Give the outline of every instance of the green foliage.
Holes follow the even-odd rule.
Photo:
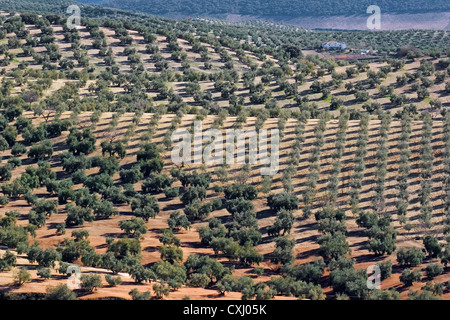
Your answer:
[[[298,209],[298,204],[299,200],[298,199],[294,194],[284,193],[280,193],[278,194],[270,194],[267,199],[268,204],[271,209],[277,212],[282,209],[289,210],[294,210]]]
[[[286,275],[301,281],[314,283],[315,284],[319,284],[319,282],[322,277],[323,272],[325,268],[325,263],[323,259],[318,259],[316,258],[311,262],[303,264],[292,265],[288,264],[284,266],[281,270]]]
[[[31,144],[43,141],[47,138],[47,134],[45,126],[45,124],[40,124],[39,126],[35,127],[32,125],[27,126],[23,131],[22,135],[26,144]]]
[[[22,160],[18,157],[10,157],[12,158],[8,159],[7,164],[9,165],[13,168],[20,167],[22,164]]]
[[[370,292],[369,300],[379,300],[383,301],[394,300],[400,300],[400,293],[393,289],[385,290],[384,290],[377,289]]]
[[[422,250],[419,249],[415,247],[409,249],[401,248],[397,251],[397,259],[398,263],[402,266],[414,267],[415,266],[420,265],[425,257],[425,255]]]
[[[200,201],[206,198],[206,191],[205,187],[201,186],[192,186],[186,189],[181,197],[181,200],[185,206],[193,203],[197,201]]]
[[[70,173],[76,172],[78,170],[90,169],[92,165],[92,163],[91,159],[90,159],[84,155],[79,155],[75,156],[75,155],[69,152],[65,152],[60,155],[60,160],[62,164],[63,169],[67,172]]]
[[[8,197],[4,196],[0,196],[0,206],[4,206],[9,203],[9,201]]]
[[[0,271],[6,271],[11,269],[12,267],[16,266],[16,260],[17,262],[16,255],[9,250],[8,249],[0,259]]]
[[[428,281],[421,289],[425,292],[427,291],[433,293],[433,294],[438,296],[442,296],[444,289],[444,283],[433,283],[432,281]]]
[[[216,238],[222,238],[226,236],[227,232],[227,231],[224,225],[219,222],[221,221],[216,218],[212,218],[211,220],[210,218],[208,225],[203,227],[200,227],[198,230],[201,240],[202,244],[209,245],[210,245],[213,239]]]
[[[15,143],[18,133],[16,128],[12,126],[8,126],[3,130],[2,135],[3,137],[6,141],[11,148]]]
[[[27,270],[27,269],[23,267],[19,269],[14,271],[13,277],[13,281],[15,285],[21,286],[26,282],[30,282],[31,280],[31,275]]]
[[[130,268],[129,272],[131,276],[137,283],[141,283],[144,281],[149,281],[153,279],[154,281],[155,277],[155,276],[152,270],[148,268],[143,267],[141,264],[136,264]]]
[[[342,257],[337,260],[331,261],[329,266],[330,268],[330,278],[331,284],[335,293],[342,293],[346,295],[352,299],[366,299],[369,293],[367,286],[367,277],[366,270],[362,269],[355,270],[353,263],[353,260],[348,260]]]
[[[11,179],[12,175],[12,166],[8,164],[9,165],[1,166],[0,167],[0,180],[3,181],[8,181]]]
[[[33,145],[30,149],[27,156],[37,161],[42,160],[46,158],[51,157],[53,153],[53,148],[52,143],[50,140],[46,140],[38,144]]]
[[[26,146],[20,143],[16,143],[12,146],[11,150],[11,154],[14,156],[18,156],[26,153],[27,151],[27,150]]]
[[[186,216],[189,221],[202,220],[207,218],[212,211],[213,210],[212,203],[212,202],[203,203],[202,205],[198,199],[193,202],[187,205],[184,210]]]
[[[136,183],[141,180],[142,180],[144,176],[142,172],[141,171],[139,166],[135,165],[130,169],[121,169],[120,172],[120,178],[123,183]]]
[[[423,242],[427,253],[430,258],[435,258],[440,256],[442,251],[442,247],[439,245],[438,241],[434,236],[428,235],[424,237]]]
[[[318,238],[318,242],[320,246],[319,250],[319,254],[323,257],[324,260],[328,262],[332,259],[338,259],[341,257],[345,257],[347,253],[350,253],[351,251],[347,242],[344,234],[340,232],[333,233],[335,234],[327,233],[322,236]]]
[[[158,248],[158,250],[161,255],[161,259],[167,261],[171,263],[176,262],[174,261],[181,262],[183,259],[183,250],[180,248],[176,246],[169,246],[163,245]]]
[[[275,263],[276,264],[280,263],[283,264],[287,264],[292,263],[295,257],[294,258],[293,249],[295,244],[295,240],[288,239],[287,237],[278,237],[275,241],[276,247],[270,258],[271,262]]]
[[[244,199],[245,198],[235,198],[237,199],[228,200],[226,203],[227,212],[228,210],[233,216],[236,215],[241,214],[245,212],[253,213],[254,211],[254,206],[252,202],[252,201]]]
[[[173,230],[179,230],[182,228],[186,229],[186,230],[190,229],[191,225],[186,215],[181,215],[179,211],[175,211],[171,213],[169,218],[167,222],[168,222],[169,228]]]
[[[125,258],[129,255],[135,256],[140,254],[141,250],[141,246],[138,240],[136,239],[123,238],[112,242],[108,244],[108,247],[107,252],[109,252],[113,253],[116,258],[120,260]]]
[[[161,299],[165,296],[168,296],[170,292],[170,291],[169,287],[163,284],[155,283],[153,285],[153,290],[157,299]]]
[[[138,151],[137,156],[137,161],[146,161],[154,159],[160,159],[160,156],[158,148],[156,144],[152,143],[148,143],[143,145],[142,145],[141,149]]]
[[[82,290],[91,293],[96,289],[102,287],[102,284],[101,277],[98,275],[82,274],[80,279],[81,281],[80,285]]]
[[[136,217],[141,218],[147,221],[151,218],[155,218],[158,213],[160,212],[160,208],[157,200],[154,196],[148,195],[136,195],[138,196],[131,201],[131,208],[133,213]]]
[[[147,227],[144,220],[140,218],[133,218],[129,220],[123,220],[119,222],[119,227],[125,232],[127,236],[139,238],[139,237],[147,232]]]
[[[95,150],[95,145],[96,139],[92,132],[90,128],[86,128],[81,131],[75,128],[72,128],[68,137],[67,138],[66,142],[69,148],[69,151],[76,155],[82,154],[87,155],[91,153]]]
[[[391,260],[387,260],[378,264],[381,274],[381,281],[390,277],[392,273],[392,262]]]
[[[129,292],[129,295],[131,295],[133,300],[150,300],[151,296],[151,292],[149,290],[141,293],[135,288]]]
[[[125,147],[122,142],[118,141],[111,142],[109,141],[103,141],[101,144],[102,151],[102,155],[105,156],[106,153],[110,156],[108,157],[116,156],[121,159],[123,159],[126,155],[126,151]]]
[[[58,286],[54,287],[48,287],[46,290],[46,300],[76,300],[76,295],[73,291],[68,288],[66,284],[59,284]]]
[[[211,281],[207,274],[199,273],[193,273],[192,275],[191,273],[189,280],[187,281],[187,285],[193,287],[195,287],[206,288]]]
[[[39,266],[39,267],[44,268],[54,267],[55,266],[55,262],[60,260],[62,258],[61,257],[60,253],[56,250],[52,248],[42,249],[39,247],[37,243],[34,243],[28,251],[27,256],[28,260],[32,263],[37,262]]]
[[[253,185],[233,184],[225,187],[224,190],[225,195],[225,199],[229,200],[231,199],[242,198],[246,200],[252,200],[256,199],[257,195],[257,191],[255,187]]]
[[[37,273],[38,276],[44,279],[49,279],[51,276],[51,272],[50,268],[40,268]]]
[[[93,209],[94,211],[95,219],[99,220],[106,219],[114,215],[118,215],[119,213],[117,209],[115,208],[113,203],[109,201],[105,200],[96,200],[93,205]]]
[[[175,198],[179,196],[179,189],[178,187],[175,187],[171,188],[165,188],[164,191],[165,196],[169,199],[171,199]]]
[[[155,263],[152,267],[152,269],[158,279],[164,281],[168,283],[170,287],[174,288],[178,288],[182,286],[186,281],[186,270],[184,266],[175,262],[175,263],[171,264],[170,262],[166,261],[160,261]]]
[[[436,263],[434,263],[426,266],[425,271],[428,278],[433,279],[433,278],[442,274],[444,269],[443,268],[440,264]]]
[[[381,227],[377,226],[374,226],[368,230],[366,233],[370,239],[368,247],[369,251],[373,251],[375,254],[379,255],[386,254],[390,254],[394,252],[396,248],[395,244],[396,240],[397,233],[393,227],[389,226],[385,226],[381,225]]]
[[[88,188],[91,193],[98,193],[102,194],[106,189],[113,186],[113,181],[111,177],[106,173],[99,173],[99,174],[92,176],[87,177],[84,181],[83,185]]]
[[[182,184],[185,188],[190,186],[195,187],[201,187],[208,188],[210,184],[211,180],[211,174],[209,173],[199,173],[195,170],[191,173],[189,173],[184,171],[173,169],[175,170],[171,170],[171,173],[172,177],[179,179]]]
[[[429,290],[425,290],[421,293],[420,293],[417,291],[410,290],[408,293],[408,300],[427,300],[425,301],[432,300],[441,300],[441,299],[430,291]]]
[[[7,216],[0,219],[0,243],[10,248],[17,248],[19,244],[23,243],[27,243],[29,238],[28,235],[28,231],[26,227],[20,226],[16,226],[16,217]]]
[[[279,295],[290,296],[294,296],[300,299],[323,300],[325,297],[322,290],[320,286],[309,283],[302,281],[296,281],[290,277],[272,277],[268,283],[270,287],[275,293]]]
[[[155,174],[156,173],[151,173],[147,179],[143,181],[142,185],[142,189],[143,193],[153,193],[151,194],[159,193],[163,190],[167,188],[171,187],[172,182],[169,176],[165,174],[161,175]]]
[[[295,220],[295,218],[291,211],[282,209],[277,213],[277,217],[273,226],[270,227],[268,231],[269,236],[275,235],[278,236],[282,231],[282,235],[289,234],[293,226],[293,224]]]
[[[99,166],[99,174],[103,174],[103,173],[108,175],[111,176],[116,172],[119,170],[120,165],[118,159],[110,156],[111,157],[94,157],[92,160],[92,166],[95,167]]]
[[[406,268],[402,273],[400,276],[400,281],[404,283],[405,286],[411,286],[413,282],[417,282],[421,280],[422,276],[422,274],[420,270],[411,271],[409,268]]]
[[[95,217],[92,208],[78,206],[70,203],[66,205],[67,215],[66,222],[66,226],[70,227],[82,225],[86,222],[93,222]]]
[[[377,213],[364,212],[360,212],[359,216],[356,220],[358,226],[369,229],[370,228],[374,226],[378,223],[378,218],[376,214]]]
[[[57,234],[65,234],[65,224],[63,223],[61,223],[56,226]]]
[[[93,250],[93,248],[89,246],[89,241],[85,240],[78,240],[76,241],[72,239],[65,238],[63,242],[57,245],[57,250],[61,256],[61,260],[68,263],[72,263],[83,255]]]

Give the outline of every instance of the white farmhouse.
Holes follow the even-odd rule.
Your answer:
[[[335,48],[343,50],[346,49],[346,45],[345,43],[341,43],[334,41],[328,41],[330,42],[326,42],[322,43],[322,48],[329,49],[333,49]]]

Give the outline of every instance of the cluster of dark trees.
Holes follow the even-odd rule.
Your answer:
[[[263,260],[263,256],[257,252],[254,246],[260,243],[262,236],[259,230],[256,215],[252,201],[256,198],[257,192],[254,186],[241,184],[232,184],[224,189],[226,202],[225,206],[228,212],[231,213],[231,220],[224,224],[216,218],[210,219],[208,226],[199,228],[199,233],[203,244],[210,246],[216,254],[221,254],[226,257],[231,261],[239,261],[245,265],[259,264]]]

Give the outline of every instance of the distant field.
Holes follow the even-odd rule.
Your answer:
[[[226,20],[236,22],[257,19],[261,19],[280,23],[284,23],[311,29],[326,29],[349,30],[369,30],[367,27],[367,20],[370,15],[346,15],[315,17],[289,17],[287,18],[282,16],[278,17],[269,16],[265,17],[238,15],[231,14],[226,16]],[[394,14],[381,9],[381,30],[397,30],[420,29],[429,29],[444,30],[449,28],[449,24],[450,12],[428,13],[404,14]]]
[[[385,193],[387,200],[385,211],[393,215],[395,228],[399,233],[396,243],[398,247],[421,246],[421,226],[416,223],[420,208],[417,198],[420,180],[419,169],[420,161],[419,146],[421,138],[421,122],[416,121],[411,123],[412,128],[410,145],[411,153],[411,171],[409,181],[410,204],[406,219],[417,226],[411,231],[406,231],[395,219],[395,209],[399,156],[397,144],[400,131],[400,122],[393,121],[389,131],[386,188]],[[385,257],[375,257],[365,249],[367,238],[358,226],[348,204],[349,198],[349,179],[354,169],[354,153],[359,127],[358,121],[348,122],[347,139],[342,160],[343,166],[339,179],[339,195],[337,199],[338,207],[347,213],[348,240],[357,269],[384,260],[392,260],[395,266],[395,254]],[[167,228],[167,217],[175,210],[183,209],[182,203],[177,199],[170,200],[165,198],[164,194],[158,194],[157,198],[161,207],[161,213],[147,223],[149,230],[142,242],[142,264],[148,264],[159,260],[159,253],[156,249],[159,243],[157,239],[163,228]],[[441,223],[443,211],[442,206],[442,123],[437,121],[433,123],[433,135],[434,165],[432,179],[433,227],[431,233],[437,236],[442,235]],[[316,242],[319,235],[314,217],[304,220],[300,210],[294,212],[296,219],[291,235],[296,241],[294,250],[297,264],[311,261],[319,247]],[[119,206],[120,215],[109,219],[86,223],[83,228],[89,232],[89,241],[100,253],[105,251],[105,236],[121,236],[118,222],[131,216],[130,206]],[[325,144],[321,150],[320,171],[313,206],[318,211],[322,205],[327,186],[331,161],[329,156],[334,150],[337,122],[329,121],[325,133]],[[374,185],[375,155],[377,148],[379,121],[370,121],[369,130],[368,152],[365,161],[367,167],[362,184],[360,206],[362,210],[370,208]],[[300,198],[305,186],[308,169],[308,162],[314,141],[313,131],[318,121],[311,120],[305,126],[305,138],[304,147],[297,170],[292,179],[294,187],[293,193]],[[255,248],[263,255],[269,255],[274,249],[274,243],[265,231],[274,221],[274,214],[267,205],[266,196],[261,193],[253,202],[258,220],[258,227],[263,235],[263,242]],[[64,206],[58,206],[58,213],[47,220],[46,226],[38,229],[36,238],[44,249],[62,241],[67,235],[55,235],[55,225],[65,221],[66,216]],[[288,159],[289,149],[295,136],[294,131],[296,123],[293,119],[286,123],[285,135],[281,143],[280,170],[273,178],[272,193],[282,192],[281,178]],[[206,222],[194,223],[190,231],[182,231],[175,234],[180,238],[185,259],[192,253],[214,255],[211,249],[203,248],[196,230]],[[128,167],[136,161],[135,154],[139,149],[141,136],[145,131],[152,114],[144,114],[136,130],[137,134],[130,140],[127,149],[127,156],[119,162],[122,167]],[[105,287],[85,297],[91,299],[112,296],[127,298],[128,292],[134,286],[128,275],[121,275],[124,283],[116,288]],[[169,295],[170,299],[178,299],[185,295],[195,298],[203,299],[220,298],[214,290],[198,289],[184,287]],[[54,145],[62,144],[49,161],[53,170],[62,179],[69,177],[64,173],[57,156],[67,150],[64,142],[67,134],[52,140]],[[24,285],[18,289],[11,288],[11,292],[43,292],[47,285],[66,282],[54,275],[51,280],[32,282]],[[27,224],[30,207],[23,199],[19,198],[0,209],[2,213],[12,210],[18,210],[21,214],[18,225]],[[266,260],[260,265],[265,269],[264,276],[253,276],[251,267],[237,267],[236,275],[251,275],[257,281],[267,281],[278,267]],[[91,156],[100,155],[100,143],[105,139],[103,133],[111,120],[112,113],[104,113],[94,130],[97,140],[97,150]],[[165,115],[160,121],[153,142],[160,145],[173,115]],[[124,114],[119,119],[119,125],[115,131],[119,138],[131,123],[134,114]],[[28,166],[35,166],[25,155],[21,157],[24,165],[13,170],[12,180],[21,175]],[[393,277],[383,282],[382,288],[395,288],[399,286],[399,271],[393,271]],[[260,183],[259,169],[254,169],[250,173],[246,183],[258,187]],[[163,152],[164,166],[163,173],[168,173],[172,167],[169,151]],[[10,286],[12,273],[1,273],[0,284],[4,289]],[[212,213],[210,217],[217,217],[226,221],[231,216],[224,208]],[[78,120],[81,127],[89,126],[90,113],[79,114]],[[195,116],[185,116],[178,128],[189,127]],[[35,266],[27,261],[23,255],[19,255],[19,262],[34,271]],[[229,174],[231,180],[242,169],[236,165],[230,167]],[[46,194],[45,187],[36,189],[34,193],[48,199],[54,198]],[[83,272],[91,272],[102,275],[108,271],[94,268],[83,268]],[[264,128],[276,128],[277,119],[270,119],[265,123]],[[222,129],[231,128],[235,120],[231,117],[225,120]],[[220,194],[208,189],[208,200],[221,198]],[[35,125],[43,121],[26,112],[25,117],[30,117]],[[249,118],[244,128],[252,128],[255,118]],[[2,153],[4,164],[10,158],[9,151]],[[435,280],[444,281],[450,280],[446,273]],[[116,184],[120,185],[119,176],[117,172],[112,178]],[[207,167],[206,171],[214,174],[218,167]],[[224,296],[228,299],[239,298],[235,293]],[[207,117],[203,123],[211,123],[214,117]],[[150,285],[139,285],[139,289],[146,289]],[[85,174],[96,174],[95,168]],[[222,184],[214,178],[212,184]],[[420,288],[421,283],[416,283],[413,288]],[[135,189],[140,190],[140,183],[136,183]],[[201,168],[196,166],[185,169],[190,170]],[[62,118],[68,118],[71,114],[65,113]],[[406,297],[407,291],[402,291],[402,297]],[[329,289],[325,289],[325,293],[332,294]],[[219,257],[220,261],[228,261]]]

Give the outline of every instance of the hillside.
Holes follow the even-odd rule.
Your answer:
[[[448,161],[443,154],[443,123],[438,121],[433,121],[433,157],[431,209],[431,229],[421,222],[421,208],[419,204],[421,177],[420,146],[423,134],[423,124],[417,121],[411,122],[411,134],[409,141],[411,171],[408,176],[409,205],[405,216],[406,222],[400,223],[396,208],[400,158],[398,146],[402,127],[400,122],[392,121],[388,130],[385,188],[386,203],[383,212],[393,218],[392,225],[398,233],[396,243],[398,248],[422,245],[422,234],[429,233],[441,238],[442,234],[445,196],[442,187],[446,182],[442,163]],[[124,185],[118,171],[137,166],[136,154],[146,140],[146,134],[154,132],[151,141],[162,146],[165,135],[174,119],[173,115],[163,115],[156,126],[152,124],[153,114],[143,114],[139,119],[133,114],[121,114],[114,123],[114,114],[104,112],[97,123],[90,122],[92,113],[81,113],[76,118],[65,112],[60,118],[76,120],[78,128],[91,128],[97,140],[96,149],[89,157],[102,156],[101,142],[106,141],[124,141],[127,147],[125,158],[119,159],[120,167],[111,177],[114,184],[120,191]],[[355,152],[361,127],[358,121],[348,121],[345,143],[340,161],[343,165],[338,176],[336,207],[344,211],[346,216],[347,239],[357,268],[365,268],[371,264],[391,260],[394,265],[392,276],[381,284],[383,289],[396,288],[401,270],[398,266],[395,255],[377,256],[367,250],[369,239],[362,228],[356,224],[357,215],[353,213],[350,205],[351,183],[355,173]],[[296,264],[308,262],[315,258],[320,247],[317,242],[321,234],[318,221],[313,217],[327,201],[332,173],[331,156],[335,151],[338,121],[328,121],[324,133],[325,141],[320,150],[319,170],[315,195],[310,205],[314,213],[305,219],[303,210],[293,210],[295,220],[290,235],[296,243],[293,249]],[[125,235],[119,227],[120,222],[134,216],[129,204],[114,205],[120,214],[106,219],[97,219],[77,227],[66,227],[65,235],[57,231],[57,226],[67,220],[67,206],[60,202],[55,213],[46,219],[44,225],[37,229],[35,238],[43,248],[50,248],[60,243],[75,230],[88,230],[90,244],[99,255],[106,252],[108,237],[119,239]],[[250,275],[256,282],[267,281],[276,274],[279,267],[269,260],[275,247],[274,238],[268,235],[268,227],[274,224],[276,215],[267,204],[267,194],[260,191],[258,197],[252,201],[262,239],[256,250],[266,258],[260,265],[265,270],[261,276],[254,275],[252,267],[241,264],[236,265],[235,275]],[[146,223],[149,231],[142,235],[142,265],[151,265],[161,259],[157,248],[161,245],[158,240],[162,230],[168,227],[168,219],[173,212],[185,208],[179,198],[170,198],[160,191],[154,194],[159,204],[161,211]],[[375,120],[368,123],[367,154],[364,158],[365,168],[361,185],[358,207],[362,210],[370,210],[375,195],[377,156],[379,141],[380,122]],[[226,254],[216,254],[202,244],[197,230],[213,217],[225,224],[233,218],[224,206],[211,213],[207,219],[194,221],[190,229],[177,231],[175,235],[180,239],[184,262],[192,254],[207,254],[228,265]],[[318,124],[314,119],[304,124],[303,137],[304,141],[299,162],[290,178],[293,186],[292,193],[300,199],[300,209],[306,205],[301,199],[306,189],[311,156],[314,150],[315,138],[314,131]],[[212,173],[212,180],[205,201],[223,200],[223,193],[215,191],[214,185],[223,187],[240,181],[261,188],[261,177],[257,167],[250,170],[242,181],[241,166],[235,165],[228,168],[228,182],[218,173],[221,166],[206,166],[206,172]],[[298,122],[291,118],[286,124],[281,145],[280,172],[272,177],[271,194],[282,192],[286,182],[285,173],[290,158],[292,145],[298,138]],[[45,160],[61,182],[75,176],[62,167],[61,155],[68,151],[66,141],[69,132],[64,132],[61,136],[51,139],[54,151],[51,157]],[[12,292],[43,292],[47,286],[67,281],[54,274],[50,280],[29,283],[17,288],[11,287],[11,273],[0,273],[0,285]],[[19,195],[1,208],[2,216],[8,211],[15,210],[19,213],[17,225],[27,226],[34,206]],[[105,287],[84,298],[118,297],[127,298],[130,290],[136,286],[128,274],[120,274],[124,283],[116,288]],[[201,299],[214,297],[222,298],[214,289],[196,289],[184,286],[168,295],[170,299],[178,299],[186,295]],[[36,167],[36,162],[30,159],[26,153],[19,157],[23,163],[12,170],[10,181],[25,179],[26,168]],[[58,200],[58,193],[53,195],[45,185],[32,189],[32,193],[47,201]],[[171,175],[170,149],[162,148],[163,173]],[[18,254],[19,262],[30,269],[34,279],[38,268],[36,263],[30,265],[25,254]],[[189,128],[196,116],[183,116],[177,128]],[[33,125],[37,127],[44,119],[27,112],[22,115],[32,120]],[[105,275],[109,271],[85,266],[83,272]],[[232,117],[224,119],[221,130],[233,127],[236,119]],[[264,124],[265,129],[277,127],[278,119],[268,119]],[[94,177],[100,169],[93,167],[85,171],[86,177]],[[10,150],[2,152],[3,166],[11,159]],[[253,127],[257,119],[248,117],[244,129]],[[329,299],[335,296],[323,281],[324,291]],[[208,115],[203,124],[212,124],[216,117]],[[447,273],[434,280],[444,282],[450,279]],[[133,183],[133,189],[139,192],[142,187],[142,182]],[[185,171],[202,170],[201,166],[191,166]],[[412,288],[417,290],[426,282],[416,282]],[[240,299],[235,293],[224,296],[228,299]],[[152,287],[148,285],[137,285],[140,291]],[[181,187],[180,182],[173,178],[173,187]],[[83,188],[83,184],[75,183],[73,190]],[[27,145],[19,135],[16,141]],[[400,291],[405,298],[407,291]],[[431,260],[420,267],[425,267]]]
[[[364,104],[366,108],[379,108],[395,113],[401,109],[401,103],[411,103],[415,105],[412,115],[431,108],[430,101],[439,100],[445,108],[449,102],[445,87],[444,73],[448,59],[434,59],[424,58],[408,61],[392,59],[378,62],[362,61],[353,66],[345,61],[336,61],[332,58],[340,55],[304,51],[306,55],[287,60],[272,47],[259,48],[250,42],[242,45],[229,38],[216,39],[210,36],[193,37],[190,33],[177,34],[168,31],[153,33],[153,26],[143,30],[127,30],[122,25],[109,22],[99,26],[95,21],[70,32],[62,27],[61,22],[40,28],[22,21],[16,24],[6,23],[1,57],[4,71],[4,87],[14,96],[21,95],[24,99],[26,91],[37,95],[31,99],[45,108],[63,97],[72,97],[58,108],[69,109],[115,111],[124,108],[128,112],[133,111],[136,104],[145,104],[144,112],[151,112],[158,106],[168,104],[169,111],[206,109],[226,107],[230,114],[237,115],[241,106],[263,107],[269,101],[275,113],[298,110],[304,106],[318,111],[336,109],[331,104],[332,100],[358,112]],[[422,82],[422,91],[416,86]],[[46,70],[38,71],[43,64]],[[442,41],[449,36],[445,33]]]
[[[258,26],[170,20],[153,17],[86,19],[76,29],[67,29],[65,16],[50,14],[10,13],[3,10],[0,21],[0,298],[14,298],[16,293],[45,293],[49,287],[67,283],[67,265],[80,265],[83,275],[100,276],[101,286],[74,290],[78,299],[139,298],[130,290],[149,291],[154,299],[313,299],[450,298],[448,262],[450,258],[450,112],[450,53],[448,49],[448,32],[420,30],[397,32],[318,32]],[[213,128],[224,134],[227,129],[277,129],[281,132],[278,158],[280,167],[274,176],[261,176],[261,164],[174,164],[170,155],[176,144],[171,133],[180,128],[192,133],[194,121],[202,121],[203,132]],[[382,268],[381,290],[368,290],[366,268],[375,264]],[[346,41],[353,51],[341,52],[320,50],[321,42],[331,40]],[[31,280],[17,285],[16,272],[27,269]],[[270,138],[269,151],[276,154]]]
[[[368,7],[374,4],[373,1],[366,0],[360,1],[353,1],[347,0],[343,1],[331,0],[324,1],[304,0],[289,1],[285,0],[275,2],[268,0],[246,1],[227,0],[218,2],[209,0],[193,1],[182,1],[138,0],[128,1],[106,0],[82,0],[78,2],[95,4],[110,7],[161,15],[174,14],[181,14],[184,16],[208,16],[229,14],[252,15],[264,16],[268,17],[273,16],[295,16],[299,17],[322,16],[357,15],[365,15]],[[443,0],[435,1],[414,0],[392,1],[386,1],[384,0],[375,2],[379,7],[383,8],[383,12],[396,13],[410,13],[443,12],[450,11],[450,6],[448,2]]]

